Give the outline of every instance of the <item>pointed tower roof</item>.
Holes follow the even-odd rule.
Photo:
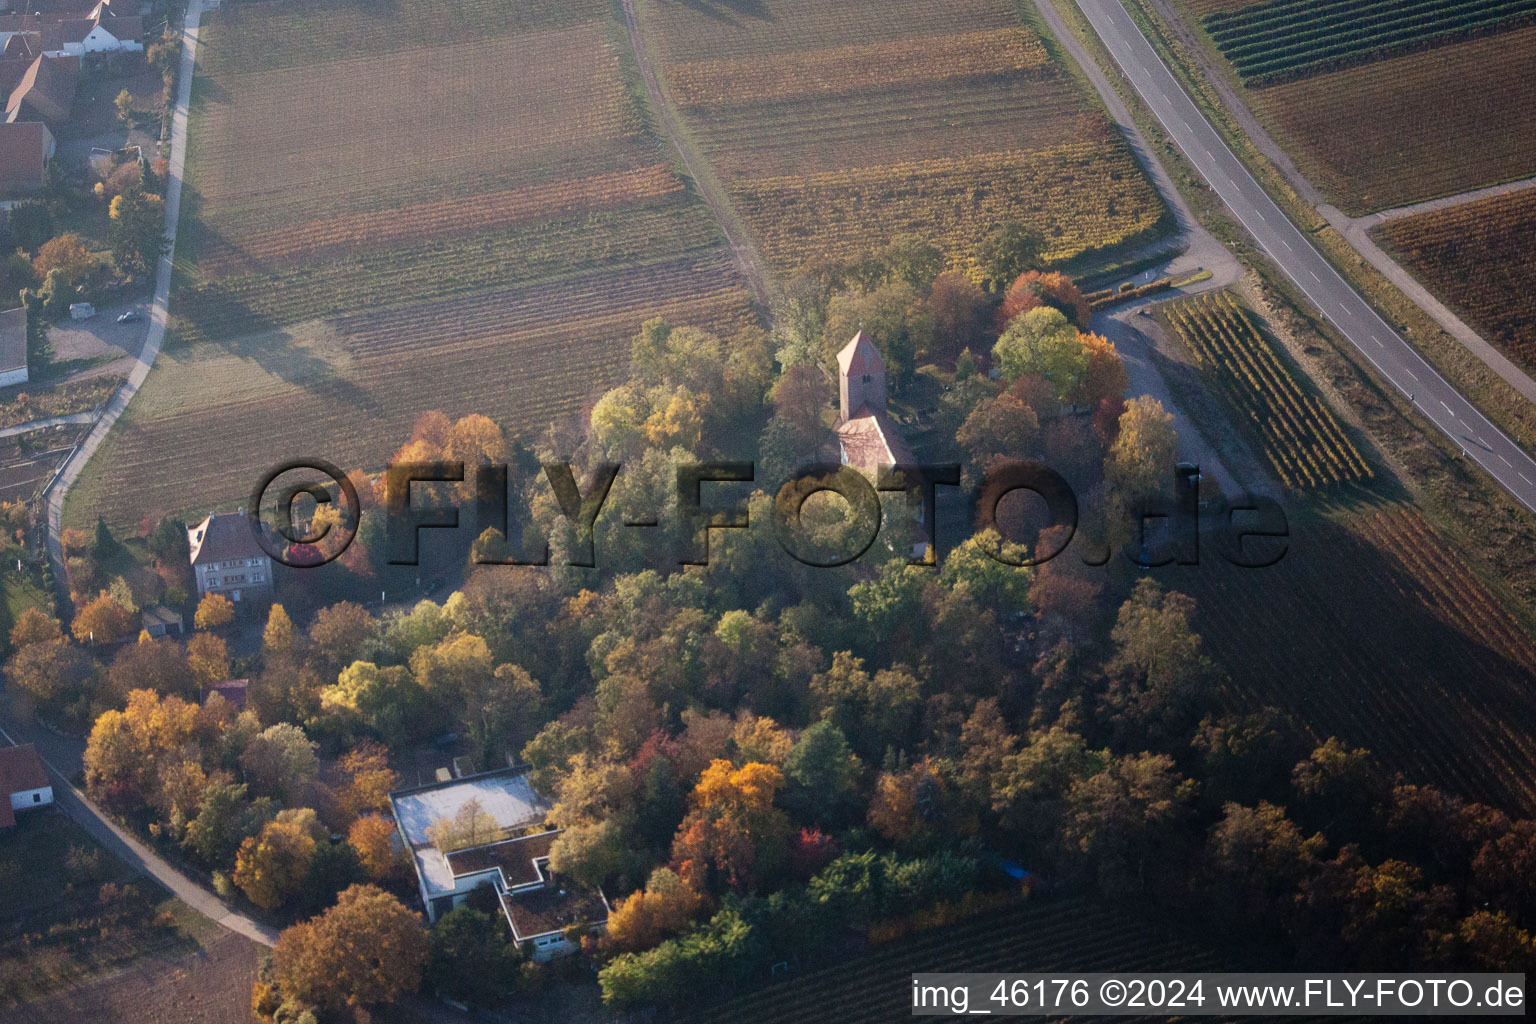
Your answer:
[[[838,354],[838,361],[840,373],[845,376],[885,372],[885,363],[877,348],[861,328]]]

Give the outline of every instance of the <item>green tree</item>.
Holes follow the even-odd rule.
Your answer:
[[[1044,236],[1035,229],[1010,221],[1001,225],[988,235],[977,248],[977,264],[983,276],[985,288],[996,293],[1027,271],[1039,268],[1045,244]]]
[[[993,357],[1003,377],[1011,382],[1026,374],[1038,375],[1050,385],[1054,397],[1060,400],[1079,388],[1089,368],[1089,354],[1076,329],[1060,311],[1050,307],[1042,306],[1030,310],[1010,323],[993,348]]]
[[[110,221],[109,238],[114,257],[120,268],[137,276],[146,276],[153,273],[155,265],[169,244],[164,235],[165,206],[162,197],[136,189],[132,189],[112,200],[110,207]]]
[[[508,940],[508,929],[505,921],[466,904],[455,908],[438,919],[429,936],[425,980],[439,995],[464,1002],[475,1008],[491,1007],[512,993],[519,953]]]

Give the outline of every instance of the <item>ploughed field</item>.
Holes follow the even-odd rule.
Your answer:
[[[536,431],[617,380],[639,324],[654,314],[729,334],[754,317],[716,222],[672,164],[640,103],[622,22],[601,0],[434,0],[382,10],[360,0],[272,0],[228,5],[210,15],[200,47],[167,346],[141,392],[71,493],[68,520],[85,522],[104,512],[115,523],[236,504],[274,460],[308,451],[350,468],[377,469],[407,437],[412,420],[425,409],[487,414],[513,431]]]
[[[773,0],[750,4],[695,4],[672,0],[648,0],[640,6],[641,24],[665,86],[770,266],[781,273],[813,259],[859,258],[900,234],[917,234],[940,243],[955,263],[963,263],[996,224],[1013,219],[1042,231],[1047,260],[1081,267],[1156,239],[1165,226],[1163,205],[1123,139],[1061,63],[1062,59],[1006,0],[957,0],[939,5],[912,0],[871,0],[850,4]]]
[[[1536,370],[1536,189],[1526,189],[1446,209],[1388,221],[1379,228],[1380,236],[1433,291],[1470,321],[1479,332],[1529,371]]]
[[[1246,3],[1229,0],[1175,0],[1190,22],[1204,32],[1244,85],[1244,100],[1311,181],[1345,212],[1358,215],[1536,174],[1536,6],[1526,0],[1488,0],[1304,3],[1294,0]]]

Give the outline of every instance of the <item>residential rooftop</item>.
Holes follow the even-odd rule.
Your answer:
[[[392,793],[391,801],[402,839],[411,852],[428,899],[454,891],[455,871],[429,835],[429,830],[438,820],[451,820],[473,799],[504,831],[526,829],[543,823],[550,807],[529,783],[525,769],[513,768],[479,774]]]

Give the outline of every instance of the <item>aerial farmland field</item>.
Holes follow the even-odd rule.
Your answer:
[[[1482,3],[1432,6],[1436,21],[1398,26],[1399,5],[1349,5],[1349,23],[1312,25],[1322,14],[1299,17],[1283,1],[1254,4],[1177,0],[1191,22],[1234,62],[1246,103],[1296,162],[1299,170],[1344,211],[1354,216],[1536,174],[1536,77],[1526,73],[1536,59],[1536,29],[1523,5]],[[1273,8],[1281,16],[1271,28],[1257,23],[1257,13]]]
[[[994,225],[1012,219],[1042,231],[1050,263],[1080,268],[1155,240],[1165,226],[1163,205],[1125,143],[1033,27],[1021,23],[1015,9],[999,0],[930,5],[898,0],[848,7],[782,0],[723,13],[673,0],[645,0],[639,14],[672,103],[676,103],[769,263],[781,273],[813,258],[856,259],[901,233],[925,236],[943,247],[951,260],[962,264]]]
[[[1536,367],[1536,190],[1530,189],[1387,222],[1378,230],[1382,237],[1433,290],[1463,314],[1486,337],[1527,368]]]
[[[715,221],[668,160],[631,85],[610,9],[602,3],[500,4],[474,0],[442,0],[380,15],[364,5],[281,0],[229,6],[207,17],[195,86],[184,204],[167,350],[125,419],[71,495],[70,519],[184,512],[236,499],[252,484],[252,467],[321,444],[347,465],[376,468],[403,441],[423,408],[485,413],[512,430],[539,428],[611,383],[627,361],[628,342],[642,320],[657,314],[729,334],[754,318]],[[196,508],[183,506],[187,481],[165,467],[200,465]]]

